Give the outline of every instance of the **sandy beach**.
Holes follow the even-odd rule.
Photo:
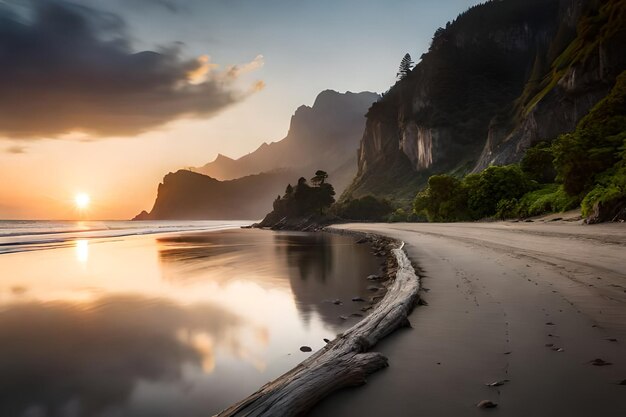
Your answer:
[[[626,386],[618,384],[626,378],[626,224],[586,226],[564,222],[534,223],[394,224],[352,224],[337,226],[345,229],[372,232],[403,240],[408,254],[419,269],[423,288],[422,296],[428,305],[417,307],[409,318],[413,328],[397,332],[375,347],[389,358],[389,368],[371,376],[364,387],[342,391],[321,402],[310,415],[317,416],[456,416],[479,415],[490,412],[508,416],[617,416],[626,414]],[[498,404],[497,409],[483,410],[475,407],[480,400],[490,400]],[[489,387],[484,384],[508,379],[502,386]]]

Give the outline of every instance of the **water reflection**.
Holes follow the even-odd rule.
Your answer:
[[[83,264],[87,262],[89,257],[89,245],[88,240],[84,239],[80,239],[82,240],[76,240],[75,243],[75,248],[76,258],[78,262]]]
[[[363,304],[351,302],[352,296],[368,297],[366,275],[378,272],[378,261],[365,245],[355,245],[353,238],[323,234],[279,233],[254,230],[236,230],[205,233],[108,239],[74,240],[74,245],[48,250],[0,255],[0,417],[159,417],[212,415],[296,365],[308,355],[298,350],[304,344],[316,350],[325,345],[323,338],[330,338],[355,323],[358,318],[339,319],[359,311]],[[340,298],[342,306],[328,302]]]
[[[12,305],[0,314],[0,371],[0,416],[40,415],[45,416],[94,416],[128,402],[138,381],[179,381],[182,376],[183,364],[188,364],[212,372],[215,359],[214,346],[219,345],[235,352],[243,350],[236,333],[245,324],[241,318],[212,305],[199,305],[183,308],[167,300],[157,299],[150,300],[135,296],[122,297],[106,297],[86,305],[58,302],[45,304],[28,302]]]
[[[302,280],[313,279],[325,282],[332,270],[333,262],[333,253],[331,249],[332,242],[328,240],[328,235],[320,234],[280,233],[276,233],[274,237],[276,244],[276,252],[286,251],[286,258],[287,264],[291,267],[297,267],[298,276]]]
[[[184,285],[204,280],[222,285],[234,281],[251,281],[266,288],[279,288],[290,293],[304,323],[308,323],[314,313],[326,324],[338,332],[345,327],[344,320],[340,317],[360,312],[362,306],[351,302],[352,298],[358,296],[366,298],[372,295],[367,290],[368,283],[364,278],[379,271],[378,261],[372,256],[367,245],[354,245],[354,239],[349,237],[318,233],[280,232],[276,233],[252,230],[246,232],[244,241],[239,231],[190,235],[159,239],[159,257],[163,265],[164,279]],[[338,306],[329,301],[338,299],[343,301],[343,306]]]

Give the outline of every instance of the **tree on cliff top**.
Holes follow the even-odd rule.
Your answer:
[[[409,53],[406,53],[404,57],[402,58],[397,75],[397,79],[401,80],[408,76],[412,69],[414,65],[414,63]]]
[[[315,213],[323,214],[334,202],[335,191],[332,185],[326,182],[328,175],[325,171],[317,170],[315,175],[311,180],[312,186],[309,185],[304,177],[300,177],[295,188],[288,184],[283,197],[278,196],[274,202],[273,208],[275,216],[282,217],[296,217],[309,215]]]

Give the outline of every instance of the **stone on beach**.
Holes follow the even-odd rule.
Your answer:
[[[605,366],[612,365],[612,363],[610,362],[608,362],[600,358],[597,358],[589,362],[595,366]]]
[[[497,407],[497,403],[493,402],[489,400],[481,400],[476,406],[479,408],[493,408]]]
[[[507,383],[507,382],[511,382],[507,379],[502,379],[504,380],[495,381],[484,385],[491,387],[496,387],[501,386]]]
[[[301,352],[311,352],[312,350],[312,348],[308,346],[301,346],[300,349]]]

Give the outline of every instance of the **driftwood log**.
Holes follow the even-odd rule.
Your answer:
[[[387,366],[387,358],[380,353],[368,351],[380,340],[398,328],[408,325],[408,315],[414,307],[419,292],[419,280],[404,250],[402,242],[400,247],[392,250],[398,264],[397,273],[385,296],[368,316],[287,373],[261,387],[258,391],[238,403],[219,413],[218,417],[300,416],[305,414],[319,401],[334,391],[346,387],[364,384],[366,376]]]

